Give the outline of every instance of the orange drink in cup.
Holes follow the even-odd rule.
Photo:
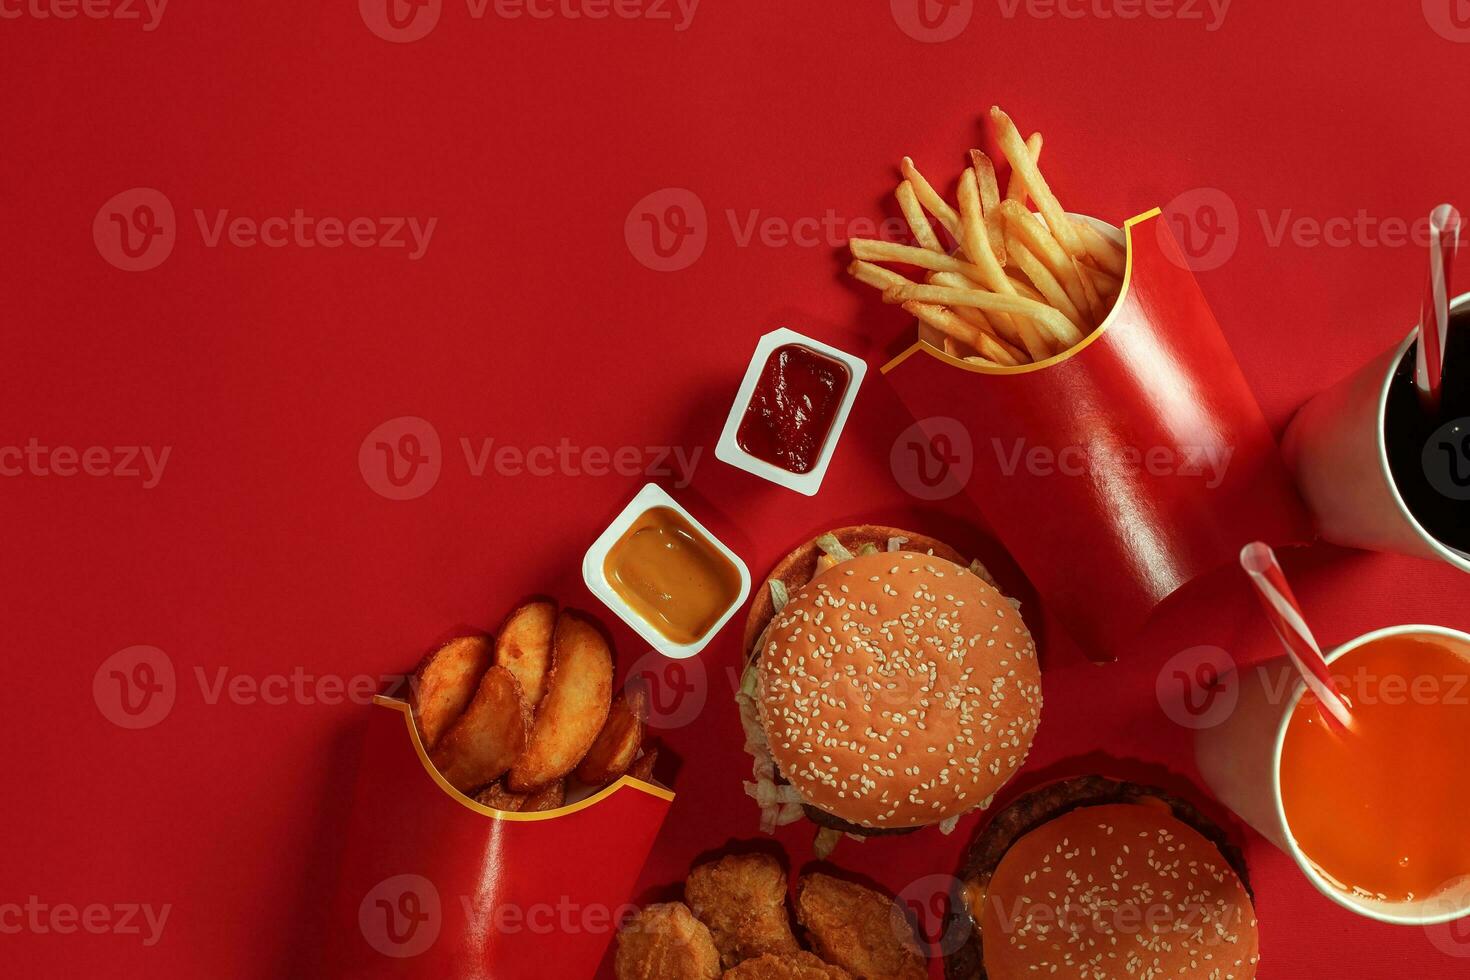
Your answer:
[[[1432,634],[1396,632],[1357,645],[1332,663],[1332,673],[1352,705],[1352,728],[1343,732],[1323,723],[1308,694],[1296,704],[1286,724],[1281,750],[1280,793],[1288,829],[1294,842],[1321,875],[1347,894],[1387,904],[1409,903],[1432,896],[1450,882],[1470,874],[1470,835],[1464,827],[1470,811],[1470,783],[1457,776],[1470,742],[1470,651]]]
[[[1289,855],[1322,893],[1352,911],[1388,923],[1429,926],[1470,915],[1470,836],[1464,828],[1470,809],[1470,786],[1461,773],[1470,739],[1470,635],[1438,626],[1410,625],[1377,630],[1349,642],[1325,656],[1336,687],[1351,706],[1351,723],[1346,729],[1331,722],[1287,658],[1241,671],[1236,709],[1219,725],[1195,732],[1196,755],[1205,781],[1226,805]]]
[[[1470,791],[1459,771],[1470,740],[1470,635],[1436,626],[1399,626],[1368,633],[1324,656],[1271,548],[1257,541],[1244,547],[1239,558],[1287,655],[1234,677],[1236,705],[1219,723],[1196,730],[1195,745],[1200,772],[1222,802],[1289,854],[1320,892],[1352,911],[1390,924],[1433,925],[1470,915],[1470,836],[1463,831]]]

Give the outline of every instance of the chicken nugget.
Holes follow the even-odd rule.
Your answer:
[[[823,959],[864,980],[926,980],[929,971],[908,919],[890,898],[866,887],[818,873],[804,876],[798,884],[796,906],[798,919],[806,930],[814,951]]]
[[[686,905],[676,902],[648,906],[626,923],[618,933],[615,972],[617,980],[716,980],[721,974],[719,955],[707,927],[694,916]]]
[[[727,857],[693,868],[686,883],[685,895],[692,911],[709,928],[725,968],[731,968],[747,959],[767,954],[793,954],[801,950],[792,931],[786,902],[788,886],[786,873],[776,858],[763,854],[728,855]]]
[[[767,954],[746,960],[724,974],[723,980],[852,980],[851,974],[839,967],[829,964],[810,952],[801,951],[791,955]]]

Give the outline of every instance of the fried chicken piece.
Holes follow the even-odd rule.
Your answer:
[[[710,929],[724,967],[728,969],[748,959],[766,954],[794,954],[801,949],[792,931],[786,902],[788,885],[786,873],[775,858],[762,854],[729,855],[693,869],[686,883],[685,897],[694,914]]]
[[[851,974],[839,967],[829,964],[810,952],[801,951],[791,955],[767,954],[744,961],[724,974],[723,980],[852,980]]]
[[[694,916],[686,905],[676,902],[648,906],[625,924],[618,934],[615,973],[617,980],[716,980],[721,974],[719,954],[707,927]]]
[[[868,888],[819,873],[803,876],[798,885],[796,906],[798,919],[807,931],[812,948],[823,960],[841,967],[860,980],[926,980],[929,971],[908,919],[890,898]]]

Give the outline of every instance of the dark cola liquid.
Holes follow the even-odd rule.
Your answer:
[[[1385,438],[1390,468],[1400,494],[1419,523],[1438,540],[1462,552],[1470,552],[1470,307],[1452,315],[1447,340],[1441,410],[1431,416],[1422,409],[1414,381],[1417,345],[1410,347],[1398,366],[1390,388],[1386,407]]]

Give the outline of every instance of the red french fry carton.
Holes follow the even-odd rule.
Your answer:
[[[593,976],[624,915],[637,878],[674,796],[668,790],[627,776],[584,800],[544,813],[501,812],[476,804],[454,791],[431,764],[406,701],[378,696],[372,711],[331,919],[323,939],[322,974],[346,977],[454,977],[517,980],[557,976]]]
[[[1074,638],[1098,661],[1115,660],[1161,602],[1190,581],[1235,559],[1242,545],[1256,539],[1279,544],[1310,540],[1312,531],[1271,432],[1168,226],[1156,209],[1127,221],[1123,234],[1127,257],[1121,293],[1105,322],[1073,348],[1043,362],[1008,368],[966,363],[920,340],[882,368],[925,434],[970,435],[974,468],[964,491]]]

